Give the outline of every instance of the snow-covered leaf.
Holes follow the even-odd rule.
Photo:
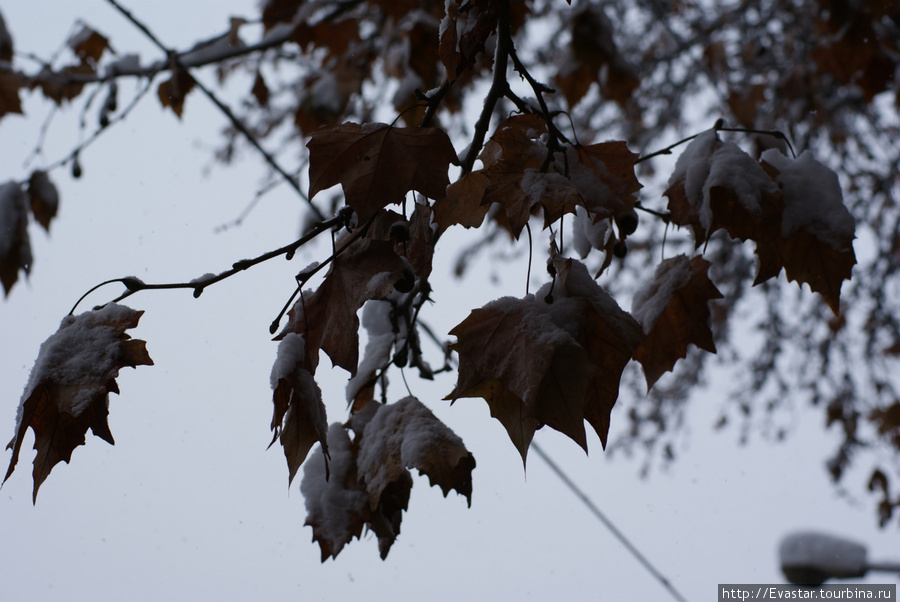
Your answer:
[[[115,443],[107,422],[110,392],[119,393],[115,379],[123,366],[154,365],[147,352],[145,341],[132,339],[124,331],[136,327],[142,313],[122,305],[109,304],[100,309],[64,318],[58,331],[42,344],[19,405],[15,436],[6,448],[14,450],[4,482],[10,477],[14,470],[26,431],[30,427],[34,432],[36,454],[33,473],[35,499],[40,486],[57,463],[70,461],[73,450],[84,443],[87,430],[109,443]]]
[[[844,204],[837,174],[819,162],[807,151],[794,160],[787,157],[773,148],[763,153],[762,164],[780,187],[783,210],[780,219],[780,230],[777,221],[757,239],[757,251],[760,261],[756,284],[777,275],[783,267],[789,280],[808,284],[812,290],[821,294],[836,315],[840,312],[840,291],[844,280],[849,280],[856,259],[852,243],[855,237],[855,220]]]
[[[710,328],[710,317],[709,302],[723,297],[707,276],[710,263],[698,255],[689,259],[684,254],[663,261],[658,265],[653,280],[634,295],[632,314],[642,325],[645,335],[633,357],[643,365],[648,390],[663,373],[672,369],[677,360],[686,356],[688,345],[692,344],[711,353],[717,352]]]
[[[360,449],[358,462],[360,477],[365,483],[372,509],[377,506],[385,490],[402,476],[406,469],[414,468],[428,477],[432,485],[438,485],[446,496],[452,488],[465,497],[471,506],[472,482],[471,473],[475,466],[474,458],[457,435],[433,415],[430,410],[414,397],[408,397],[394,403],[380,406],[365,428]]]
[[[330,461],[327,466],[325,456],[318,453],[306,463],[300,489],[304,497],[307,513],[306,525],[313,528],[313,540],[319,543],[323,563],[329,556],[335,559],[345,545],[355,537],[359,537],[370,515],[367,493],[359,487],[356,464],[356,451],[346,429],[339,423],[334,423],[328,428],[327,437],[330,453]]]
[[[322,400],[321,391],[314,379],[309,364],[305,341],[299,333],[288,333],[279,343],[278,353],[271,375],[274,411],[271,426],[274,434],[270,446],[278,439],[283,448],[289,471],[289,485],[312,447],[317,441],[321,443],[324,456],[328,458],[329,450],[326,437],[327,423],[326,410]]]

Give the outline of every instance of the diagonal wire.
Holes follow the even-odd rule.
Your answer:
[[[667,578],[660,573],[650,562],[605,515],[593,502],[561,469],[536,442],[532,440],[531,447],[551,469],[572,491],[620,542],[671,594],[678,602],[686,602],[685,598],[677,591]]]

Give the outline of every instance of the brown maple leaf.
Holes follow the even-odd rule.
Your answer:
[[[279,343],[278,356],[271,373],[274,410],[271,428],[274,434],[270,446],[280,439],[289,469],[289,486],[314,443],[320,442],[326,459],[329,453],[326,435],[327,425],[326,410],[322,400],[321,391],[315,381],[309,366],[305,342],[301,335],[289,332]]]
[[[28,193],[30,200],[31,211],[36,221],[49,232],[50,221],[56,216],[59,203],[59,196],[57,188],[52,182],[45,171],[36,170],[32,174],[29,180]]]
[[[612,141],[585,146],[577,145],[568,148],[569,177],[581,194],[583,205],[593,214],[617,216],[633,208],[637,191],[643,187],[637,179],[634,170],[634,165],[638,155],[629,151],[625,142],[619,141]]]
[[[485,206],[495,202],[502,206],[512,235],[517,238],[531,214],[533,208],[541,199],[521,186],[527,170],[539,170],[547,154],[547,149],[540,138],[547,133],[547,126],[543,119],[535,115],[526,114],[513,116],[501,122],[493,136],[485,145],[479,157],[485,168],[480,172],[489,178],[490,184],[486,187],[481,203]]]
[[[277,338],[282,339],[289,331],[301,334],[305,338],[310,372],[314,372],[317,365],[319,349],[325,350],[334,365],[340,366],[352,374],[356,375],[359,352],[359,320],[356,314],[366,300],[382,298],[394,290],[394,284],[404,277],[405,263],[394,251],[394,244],[388,241],[363,238],[355,241],[335,258],[323,282],[313,294],[303,294],[289,312],[290,320]]]
[[[711,130],[696,137],[688,146],[679,158],[665,194],[669,198],[668,206],[673,224],[692,227],[696,247],[701,246],[713,232],[724,228],[732,238],[741,240],[758,239],[769,224],[771,215],[778,211],[778,188],[759,164],[733,143],[720,141],[715,132]]]
[[[850,279],[856,259],[852,243],[855,237],[855,220],[843,203],[842,194],[837,174],[814,159],[807,150],[796,159],[789,159],[773,148],[764,152],[761,158],[762,165],[780,187],[783,211],[778,221],[756,240],[760,266],[754,285],[776,275],[784,268],[788,280],[808,284],[812,291],[820,293],[836,316],[840,313],[840,291],[843,281]]]
[[[81,29],[69,39],[68,45],[75,54],[84,63],[90,63],[96,65],[99,61],[103,54],[107,49],[111,50],[108,39],[90,27],[83,24]]]
[[[468,228],[479,228],[490,208],[490,204],[481,204],[486,189],[490,183],[490,179],[480,171],[474,171],[466,174],[447,188],[446,197],[436,201],[433,206],[434,220],[438,226],[438,234],[443,232],[452,225],[458,224]]]
[[[0,280],[4,288],[5,295],[8,295],[12,287],[18,279],[19,269],[27,275],[33,260],[28,233],[28,215],[27,196],[19,184],[14,181],[10,181],[0,186],[0,215],[6,216],[2,224],[5,230],[0,231]]]
[[[16,435],[6,448],[14,450],[4,482],[10,477],[14,470],[26,431],[30,427],[34,432],[36,453],[33,472],[35,501],[40,486],[57,463],[70,461],[73,450],[84,443],[87,429],[110,444],[115,443],[107,423],[109,392],[119,393],[115,379],[123,366],[154,365],[146,350],[146,341],[130,339],[125,330],[136,327],[143,311],[136,311],[122,305],[109,304],[100,309],[64,318],[58,331],[43,343],[22,397],[17,415]]]
[[[583,421],[587,418],[605,446],[611,409],[617,397],[621,373],[639,343],[640,326],[593,281],[582,263],[553,254],[553,263],[557,272],[556,282],[546,285],[535,295],[522,299],[506,297],[475,310],[451,331],[459,340],[451,347],[460,354],[458,385],[446,398],[453,400],[463,397],[482,397],[488,402],[492,415],[503,424],[524,460],[535,430],[545,424],[564,433],[586,449]]]
[[[633,357],[643,365],[648,391],[663,373],[672,369],[677,361],[686,356],[688,345],[692,344],[711,353],[715,353],[716,349],[710,328],[710,317],[709,302],[723,297],[708,276],[709,262],[699,256],[688,259],[685,254],[661,261],[651,282],[635,294],[632,313],[642,325],[645,336]]]
[[[591,359],[600,369],[589,384],[585,409],[585,419],[593,426],[605,450],[610,422],[610,414],[617,399],[621,374],[632,356],[641,339],[640,326],[631,315],[620,309],[612,297],[591,278],[584,263],[562,257],[558,252],[554,242],[551,246],[551,257],[565,296],[584,299],[586,303],[585,320],[580,329],[575,330],[577,340],[587,351]]]
[[[467,498],[467,502],[471,506],[472,482],[471,473],[475,466],[474,457],[465,447],[461,439],[416,398],[411,396],[387,405],[375,404],[376,410],[364,429],[358,460],[360,479],[365,483],[371,509],[377,507],[386,489],[408,470],[414,468],[428,477],[431,485],[438,485],[446,497],[452,488]]]
[[[184,102],[187,95],[193,88],[195,84],[193,77],[186,71],[174,64],[171,70],[172,74],[170,78],[160,83],[157,90],[159,99],[163,107],[167,107],[171,109],[179,119],[182,117]]]
[[[22,110],[19,95],[19,91],[22,86],[22,78],[16,72],[0,70],[0,118],[9,113],[22,114]]]
[[[314,132],[307,146],[310,152],[310,199],[319,192],[341,183],[347,204],[357,212],[361,223],[388,205],[401,203],[408,192],[414,190],[432,199],[444,198],[449,181],[447,173],[450,163],[456,162],[456,154],[446,133],[438,128],[399,128],[377,123],[361,125],[354,123],[346,123],[331,129]]]

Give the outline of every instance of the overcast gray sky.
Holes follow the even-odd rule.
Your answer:
[[[455,599],[669,599],[668,595],[533,453],[525,474],[517,452],[482,400],[440,401],[454,386],[450,375],[429,386],[411,381],[412,391],[463,439],[477,459],[471,510],[455,492],[446,498],[417,476],[399,539],[383,563],[372,535],[350,544],[336,560],[322,564],[308,528],[298,479],[289,492],[284,457],[277,446],[269,450],[271,410],[269,372],[277,350],[266,329],[294,287],[293,274],[320,255],[310,248],[289,263],[279,259],[210,288],[197,301],[186,291],[144,292],[126,300],[131,308],[147,310],[133,336],[144,339],[156,366],[123,370],[118,380],[122,395],[111,397],[110,426],[117,442],[114,447],[93,436],[48,478],[34,507],[31,501],[31,434],[25,441],[17,471],[0,491],[0,600],[70,601],[218,599],[237,600],[292,596],[329,600]],[[50,236],[32,226],[33,272],[0,306],[0,429],[13,434],[16,407],[38,349],[83,291],[108,278],[131,275],[153,282],[188,280],[296,239],[299,201],[285,188],[266,196],[243,226],[214,235],[215,227],[236,217],[251,199],[265,170],[248,151],[235,168],[214,167],[203,176],[225,119],[198,93],[188,97],[182,122],[160,107],[154,94],[82,156],[84,178],[75,182],[64,169],[50,174],[60,189],[61,209]],[[854,537],[870,546],[872,558],[897,558],[896,527],[878,531],[870,498],[862,497],[861,474],[848,481],[850,499],[840,499],[821,464],[836,439],[823,432],[821,411],[799,410],[794,436],[780,445],[757,440],[739,449],[735,430],[712,434],[718,399],[715,386],[692,406],[690,433],[671,469],[639,480],[639,461],[608,460],[591,432],[589,457],[559,433],[540,431],[536,439],[688,600],[711,600],[717,583],[781,582],[776,556],[777,540],[790,529],[814,528]],[[0,6],[18,50],[49,57],[79,16],[108,36],[118,52],[138,51],[145,63],[160,54],[102,0],[5,0]],[[442,238],[434,277],[436,305],[424,317],[444,333],[475,307],[504,294],[521,295],[524,269],[511,265],[498,286],[488,285],[490,267],[484,261],[462,285],[451,278],[452,248],[464,235]],[[223,30],[230,15],[255,15],[255,1],[131,0],[126,4],[168,44],[180,47]],[[6,116],[0,123],[0,182],[28,176],[24,166],[50,105],[24,93],[26,116]],[[55,161],[72,147],[82,97],[52,121],[44,153],[30,168]],[[344,419],[344,372],[328,373],[326,359],[317,374],[332,421]],[[83,308],[110,300],[119,290],[111,286],[92,295]],[[407,395],[396,377],[392,399]],[[625,427],[618,407],[611,430]],[[121,83],[122,98],[130,97],[132,82]]]

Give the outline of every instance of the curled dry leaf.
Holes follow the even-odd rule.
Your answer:
[[[18,279],[19,269],[28,274],[33,260],[28,233],[28,205],[27,196],[19,184],[14,181],[10,181],[0,186],[0,281],[3,285],[5,294],[8,295],[12,287]]]
[[[108,39],[104,36],[85,24],[82,28],[69,39],[68,45],[73,52],[83,63],[96,65],[106,50],[111,50]]]
[[[57,189],[45,171],[36,170],[32,174],[29,181],[28,192],[30,199],[31,210],[36,221],[49,232],[50,221],[56,216],[59,203],[59,195]]]
[[[160,83],[157,90],[159,99],[163,107],[170,108],[180,120],[183,111],[185,98],[195,85],[193,77],[186,71],[175,65],[173,65],[171,78]]]
[[[274,433],[270,447],[276,440],[280,440],[289,469],[289,486],[314,443],[321,442],[324,457],[330,455],[326,437],[327,424],[326,411],[320,390],[314,379],[309,366],[305,342],[301,334],[289,333],[279,343],[278,353],[270,378],[273,391],[274,412],[271,427]]]
[[[136,327],[143,311],[137,311],[122,305],[109,304],[100,309],[64,318],[58,331],[45,341],[42,345],[19,405],[15,438],[6,446],[14,451],[4,481],[13,473],[26,431],[30,427],[34,431],[36,455],[33,472],[35,500],[40,486],[57,463],[70,461],[73,450],[84,443],[87,430],[109,443],[115,443],[107,422],[109,392],[119,393],[115,379],[123,366],[154,365],[147,352],[145,341],[132,339],[124,331]]]

